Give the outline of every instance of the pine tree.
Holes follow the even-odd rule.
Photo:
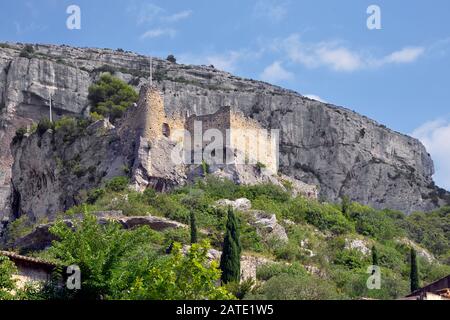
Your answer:
[[[419,289],[419,281],[418,268],[416,252],[415,250],[411,248],[410,257],[411,262],[410,268],[411,266],[410,274],[410,278],[411,292],[413,292]]]
[[[240,232],[237,218],[234,212],[231,207],[228,210],[228,219],[227,221],[225,238],[224,239],[223,250],[220,263],[220,269],[222,270],[222,274],[221,279],[223,283],[236,282],[240,281],[240,263],[241,251]]]
[[[190,222],[191,240],[191,244],[197,243],[198,241],[197,231],[196,220],[196,216],[194,211],[192,210],[190,214]]]
[[[372,248],[372,265],[374,266],[378,266],[378,254],[375,244]]]

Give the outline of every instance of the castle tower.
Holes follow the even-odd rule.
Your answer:
[[[167,131],[167,121],[164,106],[164,101],[161,92],[154,86],[143,86],[141,89],[138,105],[140,109],[140,115],[142,123],[142,137],[150,141],[154,141],[162,137]]]

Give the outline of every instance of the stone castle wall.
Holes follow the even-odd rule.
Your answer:
[[[249,164],[255,164],[259,163],[264,165],[271,173],[276,174],[278,171],[278,137],[269,131],[262,128],[255,120],[245,117],[239,113],[231,113],[230,119],[231,135],[230,133],[231,146],[232,146],[241,152],[240,157],[244,156],[244,160],[247,160]]]
[[[163,137],[170,137],[172,132],[176,130],[182,130],[185,126],[185,120],[180,116],[167,116],[164,107],[164,101],[161,92],[154,87],[144,86],[141,90],[139,103],[138,106],[144,106],[144,110],[143,119],[144,123],[143,130],[143,137],[151,141],[155,141]]]
[[[224,146],[230,145],[228,140],[227,142],[227,131],[230,127],[230,107],[223,107],[213,114],[203,115],[198,116],[194,115],[190,116],[186,121],[185,128],[190,134],[191,138],[191,149],[203,149],[211,142],[206,139],[201,139],[201,147],[197,142],[194,135],[197,134],[201,134],[201,137],[204,137],[206,132],[213,129],[215,130],[219,130],[222,135],[223,139]],[[195,127],[197,122],[198,127],[200,122],[201,125],[201,130]]]
[[[223,107],[213,114],[201,115],[195,115],[184,117],[180,115],[168,116],[164,108],[164,101],[160,92],[154,87],[144,86],[141,90],[138,106],[132,121],[136,123],[135,126],[141,130],[141,136],[150,142],[156,142],[164,136],[178,142],[182,142],[187,150],[202,150],[213,141],[206,139],[200,139],[211,129],[218,130],[222,135],[224,148],[230,152],[235,162],[253,165],[260,163],[273,173],[277,173],[278,165],[278,142],[275,137],[261,127],[258,122],[232,110],[229,106]],[[179,134],[183,129],[190,133],[190,144],[185,140],[187,136]],[[201,134],[201,137],[195,137],[195,134]]]

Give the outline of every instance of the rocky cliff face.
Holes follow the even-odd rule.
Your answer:
[[[178,65],[157,59],[154,64],[155,83],[163,93],[167,113],[208,114],[216,112],[220,107],[228,105],[256,120],[265,128],[281,129],[280,170],[284,173],[308,183],[319,185],[321,196],[333,202],[346,194],[353,200],[383,208],[399,209],[408,212],[415,210],[429,210],[445,203],[444,198],[449,195],[435,186],[432,179],[433,163],[428,153],[420,142],[410,137],[392,131],[373,121],[346,109],[308,99],[294,92],[261,82],[239,78],[211,67]],[[16,129],[48,115],[48,96],[54,94],[54,116],[66,114],[86,114],[89,110],[87,95],[89,85],[98,78],[101,71],[112,71],[118,77],[138,88],[146,82],[149,66],[148,58],[137,54],[108,50],[75,48],[64,46],[36,45],[31,58],[19,57],[24,45],[0,45],[0,215],[10,212],[11,206],[20,196],[11,186],[11,170],[13,163],[10,144]],[[41,153],[36,141],[29,141],[17,151],[22,154],[22,162],[14,164],[14,179],[22,180],[23,187],[45,183],[50,187],[53,167],[42,177],[26,176],[33,181],[25,181],[23,173],[32,165],[43,166],[49,158]],[[101,161],[114,161],[114,150],[99,146],[105,153]],[[59,185],[53,185],[52,190],[58,197]],[[28,189],[39,198],[39,189]],[[80,153],[89,140],[80,143]]]
[[[123,170],[127,166],[126,157],[122,152],[122,147],[114,127],[107,121],[98,121],[87,127],[82,134],[71,136],[62,130],[49,130],[41,135],[37,133],[12,144],[12,149],[15,159],[12,170],[11,212],[13,219],[25,214],[35,220],[46,216],[51,218],[77,204],[86,201],[87,191],[99,186],[102,181],[124,174]]]

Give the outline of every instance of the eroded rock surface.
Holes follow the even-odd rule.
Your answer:
[[[226,207],[230,206],[235,210],[243,211],[252,209],[251,208],[251,201],[245,198],[241,198],[233,201],[227,199],[223,199],[216,201],[216,205],[224,207]]]
[[[250,210],[246,212],[251,214],[253,218],[250,223],[256,228],[259,235],[267,242],[273,240],[284,243],[288,242],[288,237],[286,231],[283,226],[280,225],[277,220],[276,215],[264,211],[256,210]]]
[[[367,118],[347,109],[311,100],[292,91],[258,81],[243,79],[210,67],[178,65],[164,60],[154,59],[155,84],[163,92],[165,108],[168,114],[183,112],[189,114],[211,114],[228,105],[255,120],[263,127],[269,129],[280,129],[280,170],[286,175],[312,185],[319,185],[319,196],[334,202],[345,195],[356,201],[379,208],[399,209],[408,212],[419,210],[431,210],[448,202],[450,194],[434,185],[432,178],[434,171],[433,162],[422,144],[417,140],[393,131]],[[47,116],[49,95],[54,96],[54,117],[66,114],[85,115],[89,112],[88,88],[99,76],[102,71],[113,71],[117,76],[138,88],[147,82],[149,62],[147,57],[138,54],[108,50],[46,45],[33,46],[35,51],[31,59],[18,56],[25,45],[11,44],[0,48],[0,216],[10,215],[17,203],[38,197],[31,190],[43,192],[46,188],[56,193],[47,197],[66,197],[61,193],[71,189],[60,187],[61,183],[52,179],[57,168],[49,153],[46,158],[35,145],[36,141],[31,141],[20,147],[30,149],[17,152],[34,156],[22,158],[12,174],[13,162],[10,143],[17,129]],[[45,167],[34,175],[26,166]],[[24,187],[11,189],[11,179],[15,180]],[[92,161],[102,161],[101,153],[93,155]],[[25,211],[32,207],[33,203],[22,203]],[[165,181],[149,181],[150,184],[165,184]],[[67,205],[74,201],[67,200]],[[47,210],[52,211],[51,204]]]

